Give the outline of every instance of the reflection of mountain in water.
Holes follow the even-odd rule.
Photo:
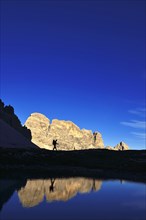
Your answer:
[[[18,191],[18,195],[21,202],[24,207],[32,207],[37,205],[41,202],[43,201],[45,195],[47,201],[49,202],[54,201],[66,201],[75,196],[78,192],[81,193],[86,193],[92,190],[97,191],[101,188],[102,181],[90,179],[80,178],[71,178],[67,179],[59,179],[39,180],[28,180],[24,188],[22,188]]]
[[[4,204],[8,201],[15,191],[16,190],[20,189],[23,185],[24,187],[26,183],[25,181],[17,180],[12,180],[6,179],[4,180],[0,180],[0,210],[1,210]]]

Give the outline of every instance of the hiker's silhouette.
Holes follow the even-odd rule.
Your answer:
[[[53,150],[57,150],[56,144],[57,145],[58,145],[57,140],[58,139],[52,141],[54,142],[52,143],[54,147],[53,146]]]
[[[94,142],[95,144],[96,140],[97,132],[95,132],[93,134]]]
[[[120,148],[123,152],[124,149],[124,147],[121,141],[120,144]]]
[[[54,192],[54,185],[55,179],[52,179],[51,177],[51,184],[49,190],[50,188],[50,192]]]

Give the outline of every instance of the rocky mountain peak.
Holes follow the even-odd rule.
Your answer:
[[[129,148],[127,144],[122,141],[121,142],[117,144],[114,148],[116,150],[128,150]]]
[[[57,149],[66,150],[74,150],[94,148],[104,148],[104,146],[101,134],[98,132],[96,132],[96,137],[95,139],[91,130],[82,129],[82,130],[75,124],[73,122],[69,121],[54,119],[53,119],[51,124],[50,121],[47,117],[40,113],[32,113],[28,118],[25,123],[25,126],[31,130],[32,138],[32,142],[39,146],[41,148],[51,149],[53,148],[52,143],[53,139],[57,139],[59,144]]]
[[[107,146],[106,149],[111,150],[122,150],[120,151],[125,150],[129,150],[129,146],[125,143],[122,141],[121,142],[117,144],[117,145],[113,147],[111,146]]]

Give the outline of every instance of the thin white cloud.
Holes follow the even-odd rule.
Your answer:
[[[133,120],[129,121],[131,122],[121,122],[122,125],[128,126],[133,128],[146,129],[146,122],[145,121]]]
[[[138,109],[134,110],[136,109],[132,110],[129,110],[128,112],[135,115],[142,117],[146,117],[146,109],[144,108],[140,108]]]
[[[135,132],[131,132],[131,134],[135,135],[137,137],[142,139],[146,139],[146,133]]]
[[[137,118],[132,120],[126,121],[124,121],[119,124],[121,124],[128,127],[132,128],[132,131],[130,132],[131,136],[132,134],[134,139],[138,141],[139,139],[139,141],[144,143],[146,140],[146,119],[145,121],[146,117],[146,108],[142,107],[144,108],[137,108],[132,110],[132,109],[127,112],[130,113],[132,117],[133,117]],[[140,120],[135,120],[137,119],[142,119]]]

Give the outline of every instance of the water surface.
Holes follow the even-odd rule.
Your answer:
[[[142,183],[135,183],[122,180],[108,181],[104,181],[96,179],[89,179],[79,177],[81,178],[62,178],[40,179],[34,179],[21,181],[19,180],[0,180],[0,220],[14,220],[33,219],[37,220],[42,219],[46,220],[64,219],[68,220],[72,219],[101,220],[111,219],[112,220],[146,220],[146,185]]]

